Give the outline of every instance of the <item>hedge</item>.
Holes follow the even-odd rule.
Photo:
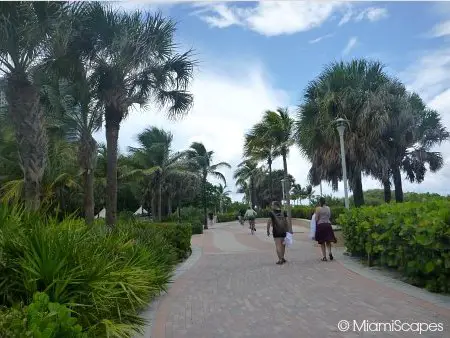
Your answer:
[[[310,206],[292,206],[291,213],[293,218],[310,219],[313,213],[315,208]],[[217,218],[219,223],[237,221],[237,213],[226,213],[224,214],[218,214]],[[345,207],[339,207],[334,206],[330,208],[331,210],[331,220],[334,225],[340,214],[346,211]],[[264,209],[262,210],[257,210],[257,218],[269,218],[270,209]]]
[[[422,287],[435,292],[450,292],[450,202],[441,198],[422,203],[418,202],[396,203],[373,207],[364,207],[350,210],[339,217],[338,222],[342,227],[347,249],[352,255],[362,257],[368,261],[369,265],[379,265],[397,269],[402,272],[411,284]]]
[[[83,220],[69,217],[61,221],[42,215],[28,213],[19,208],[13,208],[0,204],[0,286],[0,316],[8,316],[7,322],[0,320],[0,337],[16,336],[20,337],[29,336],[30,327],[24,326],[19,335],[15,323],[35,312],[40,318],[40,327],[50,326],[65,337],[78,337],[78,324],[89,337],[130,337],[145,324],[139,314],[153,298],[165,290],[172,277],[175,264],[190,253],[191,223],[179,224],[157,224],[146,221],[121,221],[113,231],[106,231],[103,221],[97,220],[93,227],[87,227]],[[61,319],[51,321],[47,318],[48,310],[57,312]],[[74,319],[69,318],[65,309],[69,309]],[[13,309],[16,304],[24,304],[21,308]]]
[[[227,213],[219,214],[217,216],[217,222],[220,223],[237,221],[238,214],[234,212],[229,212],[231,213]]]

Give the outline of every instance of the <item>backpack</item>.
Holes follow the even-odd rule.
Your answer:
[[[277,214],[278,213],[273,213],[274,216],[273,229],[274,236],[283,235],[283,236],[287,233],[288,229],[288,225],[287,220],[283,213]]]

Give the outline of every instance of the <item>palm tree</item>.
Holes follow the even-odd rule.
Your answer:
[[[362,173],[378,160],[380,147],[377,143],[388,121],[387,112],[372,108],[370,97],[382,86],[388,81],[381,64],[362,59],[352,61],[348,63],[341,62],[331,64],[314,80],[309,83],[304,98],[304,102],[298,112],[297,134],[298,144],[303,154],[310,159],[312,165],[309,175],[309,179],[314,186],[318,185],[322,179],[332,183],[333,189],[337,190],[338,179],[342,178],[339,141],[335,128],[332,123],[337,117],[345,117],[349,122],[349,127],[345,134],[347,168],[350,186],[353,191],[355,206],[364,205],[364,199],[362,185]]]
[[[212,151],[208,151],[202,143],[193,142],[190,147],[187,151],[187,156],[191,163],[195,165],[199,172],[201,176],[202,180],[202,194],[204,217],[204,229],[208,229],[207,214],[206,188],[207,180],[208,176],[210,175],[222,181],[226,186],[226,180],[224,176],[218,169],[226,167],[227,168],[231,168],[230,164],[226,162],[221,162],[216,164],[212,164],[214,152]]]
[[[35,82],[35,71],[38,65],[45,57],[46,46],[48,39],[56,29],[59,16],[66,8],[67,4],[60,2],[0,2],[0,9],[0,56],[0,64],[6,79],[6,96],[9,116],[13,124],[18,147],[20,164],[23,172],[23,182],[25,202],[27,207],[34,210],[38,209],[40,205],[41,183],[45,170],[47,158],[47,139],[44,114],[39,102],[40,98],[39,87]]]
[[[283,161],[284,178],[285,182],[289,182],[289,177],[287,165],[287,157],[291,147],[294,143],[294,121],[290,116],[287,108],[279,108],[275,111],[266,111],[261,122],[262,126],[262,130],[261,134],[262,138],[268,141],[274,148],[274,154],[281,154]],[[286,194],[287,212],[290,226],[291,224],[291,216],[290,199],[289,195],[290,187],[286,187]]]
[[[272,166],[273,160],[277,157],[281,155],[280,150],[275,147],[275,140],[271,136],[268,129],[266,124],[260,122],[253,127],[250,132],[245,135],[244,150],[244,156],[252,159],[256,161],[266,161],[269,170],[270,192],[270,200],[273,200],[274,193],[273,192],[273,185]]]
[[[181,177],[194,176],[195,174],[189,171],[187,162],[183,161],[184,153],[173,153],[171,149],[173,138],[172,134],[156,127],[151,127],[146,129],[137,136],[139,148],[129,147],[132,158],[132,165],[134,169],[125,174],[123,177],[137,176],[154,178],[154,183],[156,183],[156,194],[158,197],[158,218],[160,222],[162,218],[162,201],[164,185],[168,183],[169,180],[175,176]]]
[[[217,187],[217,189],[219,197],[219,209],[220,213],[223,213],[223,203],[229,198],[229,194],[232,192],[230,190],[226,190],[228,186],[220,184]]]
[[[442,168],[444,162],[441,153],[429,150],[434,146],[448,139],[449,133],[442,124],[438,113],[427,108],[420,97],[414,93],[408,93],[404,85],[394,79],[380,88],[373,96],[371,105],[388,113],[388,123],[380,139],[380,152],[378,161],[373,163],[373,168],[369,168],[369,172],[383,182],[385,194],[385,201],[390,202],[390,177],[392,176],[394,184],[396,202],[403,202],[403,197],[401,171],[404,171],[411,182],[422,182],[428,166],[433,173]]]
[[[250,205],[255,205],[256,199],[256,192],[255,181],[258,169],[259,169],[256,162],[250,159],[247,159],[240,163],[234,173],[233,178],[236,179],[236,184],[242,187],[245,185],[244,182],[249,183],[246,185],[249,190],[248,195],[248,200]]]
[[[187,112],[191,106],[193,97],[186,89],[191,79],[194,65],[190,51],[180,55],[176,53],[176,46],[173,40],[175,29],[175,24],[172,20],[163,18],[159,15],[137,12],[131,14],[116,10],[96,2],[89,4],[89,22],[85,23],[85,29],[95,33],[95,41],[91,56],[95,91],[100,104],[104,107],[108,156],[108,162],[106,212],[106,224],[112,228],[116,223],[117,197],[117,146],[120,124],[127,117],[130,107],[135,104],[144,105],[152,98],[163,106],[169,106],[169,116],[174,117]]]

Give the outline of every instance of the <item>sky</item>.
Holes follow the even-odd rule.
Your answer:
[[[194,105],[187,116],[176,121],[168,120],[165,111],[155,107],[132,109],[121,127],[119,139],[120,152],[126,152],[129,146],[136,146],[136,135],[148,126],[155,126],[172,132],[174,136],[173,151],[184,150],[194,141],[202,142],[208,149],[214,151],[214,162],[226,161],[234,167],[223,171],[234,200],[242,200],[232,177],[237,165],[242,161],[242,149],[245,133],[260,120],[264,110],[288,107],[294,119],[307,83],[312,80],[331,62],[363,57],[381,61],[389,74],[397,77],[406,84],[408,89],[417,92],[431,108],[438,110],[445,126],[450,129],[450,2],[389,2],[277,1],[245,2],[127,1],[115,3],[116,7],[125,10],[159,11],[177,22],[176,40],[181,51],[193,48],[198,63],[190,90],[194,96]],[[450,143],[446,142],[435,149],[442,152],[446,164],[438,173],[428,173],[422,184],[414,184],[404,179],[403,184],[404,191],[450,194]],[[306,185],[310,164],[294,145],[288,159],[288,171],[300,185]],[[363,181],[364,190],[382,187],[378,181],[366,176]],[[332,192],[331,186],[324,182],[323,193],[344,196],[342,183],[337,192]],[[103,130],[96,135],[97,140],[105,142]],[[282,169],[282,162],[279,158],[274,164],[275,169]],[[314,187],[317,194],[320,188]]]

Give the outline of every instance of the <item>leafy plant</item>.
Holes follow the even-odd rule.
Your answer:
[[[14,308],[8,309],[2,313],[0,321],[0,335],[3,337],[22,337],[45,338],[81,338],[89,336],[82,332],[82,327],[77,323],[77,319],[72,316],[72,311],[65,306],[58,303],[51,303],[47,294],[38,292],[33,295],[33,302],[28,306],[24,308]]]
[[[29,303],[36,292],[45,292],[51,301],[69,307],[84,330],[96,337],[114,336],[119,337],[130,337],[143,326],[144,321],[139,315],[139,311],[154,297],[164,290],[172,275],[173,268],[177,261],[187,256],[190,251],[190,239],[192,231],[190,224],[154,224],[150,222],[121,222],[113,233],[106,233],[103,225],[96,221],[92,227],[87,227],[82,219],[67,218],[60,222],[55,219],[23,212],[20,208],[0,205],[0,305],[10,306],[16,303]]]
[[[403,273],[412,284],[426,288],[431,291],[440,292],[450,292],[450,201],[442,198],[437,198],[422,202],[408,202],[400,204],[387,204],[375,207],[365,207],[358,209],[353,209],[344,213],[338,218],[338,222],[342,227],[346,245],[348,251],[367,260],[369,264],[381,265],[397,269]]]

